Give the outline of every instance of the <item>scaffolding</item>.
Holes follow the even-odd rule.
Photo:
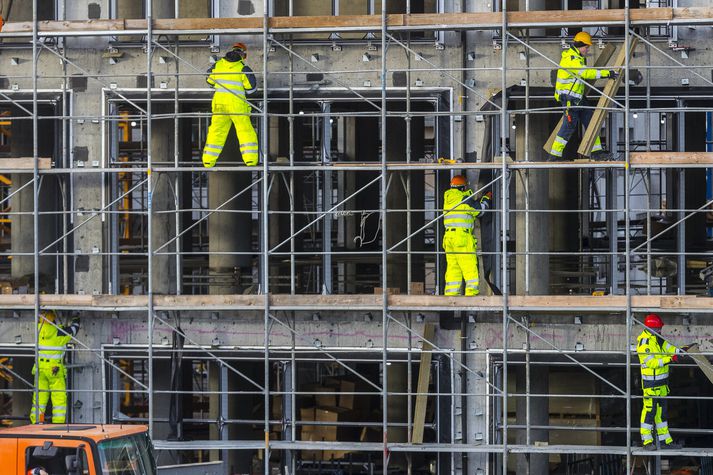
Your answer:
[[[79,312],[86,328],[92,320],[111,324],[111,335],[73,338],[70,395],[101,394],[101,418],[87,423],[146,423],[158,453],[193,453],[191,461],[228,460],[234,453],[259,454],[260,471],[293,473],[315,471],[425,471],[423,460],[434,460],[430,473],[505,473],[517,471],[520,461],[557,459],[571,474],[592,466],[604,473],[633,473],[641,459],[660,473],[662,460],[637,446],[638,362],[631,347],[646,312],[662,313],[680,323],[679,340],[705,330],[712,303],[687,276],[689,260],[711,264],[711,240],[692,250],[687,245],[686,224],[710,211],[713,197],[687,205],[687,177],[698,187],[704,170],[710,187],[713,153],[686,149],[686,113],[700,113],[711,125],[709,65],[686,65],[658,44],[661,30],[713,24],[713,9],[706,7],[625,8],[604,10],[507,11],[508,1],[492,12],[447,12],[443,6],[430,13],[392,12],[387,1],[361,15],[311,16],[275,16],[272,2],[264,2],[262,15],[245,18],[154,18],[153,1],[145,2],[145,19],[39,20],[39,0],[32,0],[32,21],[6,23],[0,37],[14,39],[2,52],[31,48],[31,76],[10,75],[0,98],[4,123],[31,122],[32,149],[0,160],[3,176],[13,176],[0,204],[32,188],[32,208],[2,211],[14,231],[32,232],[32,246],[2,248],[3,259],[33,259],[24,293],[0,294],[1,328],[23,324],[34,335],[43,310]],[[533,155],[536,119],[560,115],[561,108],[542,105],[550,87],[534,87],[534,77],[557,67],[531,30],[563,29],[555,44],[571,36],[569,28],[619,28],[606,42],[643,45],[645,87],[635,87],[629,55],[622,66],[623,85],[609,97],[607,144],[618,152],[615,161],[546,162]],[[207,170],[198,165],[212,91],[192,84],[206,69],[187,58],[185,35],[211,36],[214,48],[222,35],[247,36],[262,54],[258,92],[251,98],[260,144],[260,166],[253,168],[226,162]],[[492,247],[478,252],[493,263],[486,281],[498,292],[475,297],[440,296],[446,254],[440,249],[443,181],[459,171],[476,180],[478,191],[495,190]],[[125,86],[135,75],[97,72],[76,56],[71,42],[101,37],[115,38],[103,57],[115,65],[125,48],[146,53],[142,85]],[[573,399],[618,405],[624,419],[605,427],[599,419],[535,423],[540,400]],[[531,230],[549,226],[539,221],[569,213],[591,232],[586,244],[556,252],[531,247]],[[22,361],[38,360],[37,341],[10,340],[4,330],[0,370],[20,385],[2,390],[7,394],[36,394],[36,381],[19,369]],[[531,180],[545,171],[576,179],[581,195],[576,207],[540,208]],[[210,250],[209,219],[232,214],[247,219],[249,244],[238,250]],[[358,160],[332,138],[350,120],[369,120],[378,139],[370,150],[379,160]],[[379,404],[359,419],[340,421],[338,409],[326,419],[300,414],[316,391],[335,407],[348,396]],[[609,345],[590,341],[564,348],[555,337],[557,325],[576,327],[586,322],[625,328]],[[594,391],[543,391],[537,377],[542,369],[589,377]],[[698,87],[664,96],[653,93],[650,76],[663,68],[692,75]],[[79,293],[71,279],[90,257],[102,260],[102,292]],[[553,295],[539,293],[533,281],[540,263],[560,274],[577,273],[574,285],[563,278]],[[364,48],[359,66],[324,67],[320,51]],[[471,32],[487,32],[496,58],[472,66],[469,47],[485,40],[465,39]],[[75,114],[77,94],[86,94],[87,81],[96,83],[101,114]],[[190,360],[191,383],[176,390],[160,378],[174,372],[176,361]],[[100,127],[98,147],[76,147],[75,129],[93,123]],[[480,157],[467,156],[464,134],[479,129],[488,141]],[[210,182],[225,173],[240,183],[217,201],[210,193]],[[421,51],[435,42],[435,51],[452,50],[467,60],[457,68]],[[164,414],[167,397],[173,409],[187,396],[195,398],[193,415]],[[713,457],[713,450],[704,446],[666,452],[669,457]],[[304,375],[316,383],[335,377],[354,385],[300,389]],[[53,185],[64,201],[54,210],[43,210],[41,196]],[[87,367],[100,373],[101,389],[78,387]],[[237,397],[251,401],[258,412],[231,417]],[[645,140],[632,146],[633,120],[645,116]],[[55,150],[41,150],[46,123],[54,123]],[[390,149],[392,129],[401,131],[403,121],[404,153]],[[248,263],[217,270],[210,260],[222,256]],[[77,233],[99,233],[90,249],[78,247]],[[304,33],[329,35],[310,54]],[[485,94],[480,74],[500,77],[495,91]],[[597,443],[566,443],[569,436],[594,432]],[[192,424],[207,427],[201,440],[180,433]],[[54,261],[55,277],[43,283],[42,262]],[[676,121],[675,139],[651,126]],[[677,432],[706,438],[713,428],[689,428]],[[193,332],[193,318],[207,321],[214,332]],[[433,133],[413,150],[416,135],[426,131],[428,120]],[[261,334],[243,334],[233,328],[243,321]],[[450,85],[423,85],[420,78],[431,75]],[[251,292],[211,294],[214,289],[251,288]],[[541,432],[559,434],[563,443],[546,443]],[[446,46],[442,34],[457,32],[462,39]],[[43,72],[50,60],[60,64],[60,74]],[[41,239],[51,216],[55,234]],[[95,190],[91,198],[75,195],[81,188]],[[671,399],[710,401],[707,395]],[[464,159],[446,165],[438,157],[459,158]],[[403,190],[403,199],[390,203],[388,198]],[[358,233],[359,246],[343,243]],[[525,64],[511,66],[516,51]],[[341,428],[360,431],[341,438]],[[667,65],[652,65],[652,54]],[[310,140],[297,140],[309,128]],[[572,222],[553,219],[553,227]],[[606,96],[596,85],[591,93]]]

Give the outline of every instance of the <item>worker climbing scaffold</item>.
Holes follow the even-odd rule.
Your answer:
[[[207,82],[216,89],[212,101],[212,116],[202,157],[203,167],[210,168],[215,166],[225,144],[231,125],[235,126],[236,133],[240,146],[240,150],[244,163],[248,166],[256,166],[258,162],[258,138],[250,119],[251,107],[246,98],[246,94],[254,92],[256,88],[256,79],[251,68],[244,64],[247,54],[247,47],[242,43],[236,43],[229,52],[210,69]]]
[[[562,160],[565,148],[572,135],[582,126],[586,128],[592,119],[593,111],[583,107],[585,99],[585,80],[593,80],[601,78],[610,78],[615,79],[619,74],[613,70],[599,70],[587,67],[585,58],[592,44],[592,39],[590,34],[586,32],[579,32],[575,36],[571,47],[562,52],[556,81],[554,97],[564,109],[564,117],[562,125],[552,145],[549,160],[554,161]],[[610,154],[603,150],[600,138],[596,137],[592,150],[592,159],[601,160],[610,158]]]

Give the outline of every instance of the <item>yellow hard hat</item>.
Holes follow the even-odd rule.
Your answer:
[[[43,318],[49,322],[52,323],[56,321],[56,312],[53,310],[48,310],[46,311],[42,311],[40,315]]]
[[[592,38],[590,34],[586,32],[582,31],[575,35],[573,39],[575,43],[578,42],[586,44],[584,45],[592,46]]]

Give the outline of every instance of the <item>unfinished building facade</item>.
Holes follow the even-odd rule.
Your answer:
[[[0,415],[6,424],[27,424],[35,382],[31,373],[36,357],[39,313],[55,309],[63,320],[77,315],[83,324],[67,356],[70,422],[149,424],[160,466],[174,466],[171,473],[419,473],[423,474],[664,473],[686,465],[712,471],[713,386],[690,360],[671,369],[670,430],[686,447],[657,458],[641,450],[638,432],[642,401],[635,345],[645,315],[655,311],[666,321],[665,334],[676,346],[697,341],[703,354],[710,351],[713,217],[712,10],[707,1],[562,0],[558,1],[414,0],[0,0],[5,24],[0,34],[0,281]],[[259,141],[260,165],[244,167],[234,130],[213,169],[201,165],[214,92],[206,82],[206,71],[236,42],[244,42],[259,88],[248,98]],[[545,147],[563,112],[551,96],[560,53],[580,30],[595,37],[590,62],[622,72],[616,86],[596,81],[587,92],[600,118],[565,150],[566,162],[548,162]],[[475,193],[493,192],[493,207],[479,220],[480,296],[444,297],[443,196],[455,174],[466,174]],[[614,160],[594,162],[581,144],[598,132]]]

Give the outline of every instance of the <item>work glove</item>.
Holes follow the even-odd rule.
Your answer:
[[[619,77],[619,72],[615,70],[609,70],[608,73],[609,73],[608,77],[611,79],[615,79]]]
[[[675,355],[675,354],[671,356],[671,361],[674,363],[678,363],[678,355]]]

